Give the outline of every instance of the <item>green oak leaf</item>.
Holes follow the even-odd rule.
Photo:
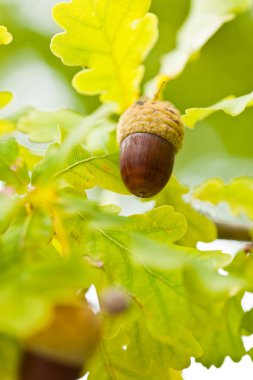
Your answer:
[[[230,300],[244,289],[244,282],[236,277],[223,277],[217,273],[217,269],[229,263],[232,258],[217,252],[201,252],[196,249],[177,246],[173,244],[184,233],[185,222],[178,213],[173,213],[171,207],[164,206],[150,211],[146,214],[126,218],[129,223],[103,228],[97,227],[90,231],[84,230],[80,221],[76,225],[72,225],[69,233],[73,235],[73,244],[80,248],[92,261],[101,263],[102,272],[100,281],[94,282],[98,291],[111,284],[121,285],[128,291],[145,316],[146,327],[153,338],[169,348],[167,355],[168,367],[179,369],[187,367],[190,363],[190,356],[198,357],[205,365],[209,366],[209,362],[212,337],[216,334],[223,334],[224,339],[230,335],[229,324],[220,322],[225,309],[230,313]],[[236,312],[232,313],[235,317],[233,335],[233,342],[228,342],[223,346],[221,340],[217,339],[217,354],[211,363],[220,366],[226,356],[229,355],[236,360],[244,354],[242,341],[236,330],[241,320],[241,308],[236,304]],[[196,274],[189,281],[188,267]],[[204,325],[208,319],[208,329]],[[203,321],[200,325],[200,317]]]
[[[246,11],[251,5],[251,0],[234,0],[218,1],[208,0],[204,1],[200,0],[192,0],[191,4],[191,8],[188,16],[178,33],[177,40],[177,47],[162,58],[161,73],[168,76],[169,79],[175,77],[181,73],[186,65],[189,59],[203,47],[206,43],[221,27],[225,23],[231,20],[239,13]]]
[[[206,268],[206,271],[196,267],[187,267],[184,273],[185,286],[187,290],[189,299],[194,317],[192,329],[195,337],[203,349],[203,355],[195,360],[202,363],[205,367],[209,368],[213,365],[220,368],[226,356],[231,357],[233,361],[239,362],[245,354],[245,350],[241,336],[241,323],[244,313],[241,304],[242,295],[247,287],[247,282],[241,277],[220,276]],[[209,304],[209,313],[207,311]]]
[[[243,334],[244,335],[249,336],[253,334],[253,309],[252,309],[248,311],[247,311],[243,317],[241,326]]]
[[[20,348],[18,342],[14,339],[9,336],[2,334],[0,334],[0,378],[3,380],[16,380],[17,378],[17,374],[19,362]]]
[[[119,380],[141,379],[145,380],[154,380],[158,378],[164,380],[182,380],[180,372],[171,369],[167,360],[168,351],[168,347],[157,341],[150,335],[146,327],[139,322],[135,321],[134,323],[119,332],[115,338],[111,339],[104,339],[96,353],[89,364],[88,369],[90,373],[90,379],[102,378],[104,380],[110,380],[113,376]]]
[[[233,275],[242,277],[246,283],[246,288],[244,289],[250,292],[253,293],[253,282],[252,278],[253,264],[253,256],[252,252],[248,253],[247,253],[243,250],[238,252],[232,261],[225,269],[227,272]]]
[[[232,261],[225,269],[229,274],[240,276],[246,282],[246,286],[245,290],[252,295],[253,291],[253,282],[252,278],[253,264],[253,256],[252,252],[246,252],[243,250],[238,252]],[[249,336],[253,334],[253,308],[245,312],[241,320],[240,332],[242,335]],[[253,358],[252,353],[253,353],[252,349],[247,352]]]
[[[24,192],[27,188],[28,183],[29,185],[30,179],[27,167],[23,159],[19,157],[19,147],[17,143],[14,138],[4,139],[0,140],[0,181],[4,182],[6,186],[14,187],[18,192]]]
[[[166,186],[159,194],[152,198],[155,202],[155,206],[158,207],[164,205],[169,205],[173,206],[175,210],[183,214],[187,221],[187,228],[186,232],[182,238],[177,242],[186,246],[196,246],[197,242],[201,241],[206,242],[212,241],[216,239],[216,229],[214,223],[206,217],[195,210],[187,201],[183,199],[183,196],[189,192],[189,188],[186,186],[181,184],[174,175]]]
[[[101,94],[102,102],[112,102],[117,103],[119,112],[128,107],[139,95],[139,86],[144,70],[141,64],[157,39],[157,20],[155,15],[147,13],[150,6],[150,0],[122,0],[115,2],[107,0],[100,0],[95,2],[88,0],[74,0],[67,4],[63,3],[56,5],[53,11],[53,16],[58,25],[66,31],[56,36],[51,41],[51,49],[55,55],[61,58],[65,65],[86,67],[74,77],[73,84],[76,90],[81,93],[90,95]]]
[[[79,188],[88,189],[98,185],[109,190],[125,194],[127,193],[122,183],[119,171],[119,162],[118,153],[111,154],[101,151],[90,153],[86,151],[80,146],[71,152],[69,159],[64,168],[54,174],[54,177],[58,177],[63,178],[74,187]]]
[[[250,93],[236,98],[232,96],[224,99],[217,103],[211,106],[207,107],[197,108],[193,108],[187,109],[185,115],[182,116],[183,121],[186,126],[190,128],[193,128],[197,122],[204,119],[215,112],[222,111],[232,116],[236,116],[240,114],[248,107],[253,107],[253,92]]]
[[[112,140],[116,140],[115,135],[116,123],[110,119],[112,109],[105,105],[97,109],[93,114],[84,116],[74,111],[66,109],[59,109],[61,110],[47,112],[34,109],[30,109],[17,118],[17,126],[11,121],[3,121],[3,123],[8,123],[15,126],[19,131],[28,135],[31,142],[42,143],[63,142],[68,136],[73,135],[78,131],[79,138],[85,146],[85,148],[94,151],[102,148],[104,149],[113,144]],[[33,149],[36,150],[36,144],[33,144]],[[38,148],[38,154],[42,154],[41,153]],[[0,121],[0,129],[1,127],[1,119]]]
[[[8,120],[2,119],[0,119],[0,137],[2,137],[8,135],[14,131],[16,127],[16,124],[13,122]]]
[[[31,335],[43,327],[49,320],[54,304],[65,302],[72,302],[78,289],[90,287],[91,279],[89,270],[92,270],[85,261],[73,254],[68,258],[63,258],[58,255],[52,255],[48,249],[48,257],[45,256],[44,260],[35,260],[28,263],[20,263],[12,266],[9,270],[5,270],[4,277],[5,280],[0,289],[0,331],[16,338],[23,339]],[[22,252],[25,255],[27,251]]]
[[[176,241],[182,237],[185,233],[187,226],[186,221],[183,215],[174,211],[173,207],[167,206],[162,206],[149,211],[142,215],[138,214],[130,216],[129,219],[134,224],[131,226],[131,230],[134,234],[135,230],[139,234],[145,235],[146,233],[151,238],[158,241],[162,241],[165,243],[169,243],[172,241]]]
[[[71,130],[72,127],[79,125],[83,118],[81,115],[73,111],[67,110],[61,110],[53,112],[44,112],[36,110],[30,110],[28,113],[20,117],[17,123],[17,129],[22,132],[29,135],[30,140],[34,142],[42,142],[42,143],[55,141],[59,141],[60,137],[60,129],[63,125],[67,129]]]
[[[0,25],[0,45],[7,45],[11,42],[13,38],[11,34],[11,32],[10,34],[5,26]]]
[[[20,206],[21,206],[23,201],[16,197],[11,197],[8,194],[0,193],[0,207],[1,211],[0,228],[0,233],[4,232],[9,226],[14,217],[18,214]],[[11,190],[10,191],[11,195],[13,196],[13,194]]]
[[[0,109],[4,108],[4,107],[10,103],[13,98],[13,94],[11,92],[7,91],[0,91]],[[0,128],[1,126],[1,129],[2,130],[2,125],[1,125],[2,123],[3,124],[3,128],[5,127],[4,123],[5,122],[1,120]],[[6,120],[6,124],[8,124],[7,122]],[[3,133],[1,132],[3,131],[0,132]]]
[[[65,126],[61,131],[61,139],[60,143],[51,144],[43,158],[34,169],[32,175],[32,180],[33,184],[51,181],[53,179],[63,181],[76,188],[82,190],[91,188],[98,185],[106,189],[114,191],[123,194],[129,194],[124,186],[120,177],[118,148],[116,144],[114,128],[114,123],[108,121],[108,109],[104,110],[102,109],[96,113],[83,119],[81,123],[71,129],[71,133]],[[90,143],[90,132],[93,136],[94,129],[99,126],[104,120],[107,133],[100,135],[101,139],[101,146],[104,146],[104,150],[89,152],[83,148],[80,144],[91,146],[95,144]],[[101,131],[102,126],[99,130],[100,133]]]
[[[23,295],[18,287],[18,284],[12,285],[9,283],[2,286],[0,293],[0,299],[1,303],[0,308],[1,313],[0,320],[0,324],[1,332],[6,333],[14,337],[23,338],[40,328],[49,321],[50,313],[50,308],[49,304],[36,296],[31,296],[28,294]],[[30,313],[32,309],[34,313]]]
[[[253,181],[251,177],[241,177],[233,179],[229,184],[224,183],[221,179],[216,178],[205,181],[203,184],[195,188],[193,192],[193,196],[199,200],[204,201],[211,202],[212,204],[217,205],[222,202],[226,202],[230,207],[233,214],[237,215],[243,213],[247,215],[250,219],[253,219],[253,205],[252,201]]]

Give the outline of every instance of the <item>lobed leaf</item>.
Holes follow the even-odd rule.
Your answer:
[[[19,148],[17,143],[14,138],[0,140],[0,181],[4,182],[6,186],[10,186],[15,188],[17,192],[24,192],[27,188],[28,183],[29,185],[30,179],[29,174],[25,163],[19,156]]]
[[[11,34],[10,34],[5,26],[1,26],[0,24],[0,45],[7,45],[11,42],[13,38]]]
[[[4,107],[10,103],[13,97],[12,93],[11,93],[8,91],[0,91],[0,109],[4,108]],[[3,121],[0,122],[3,123]],[[2,130],[2,128],[0,129]],[[2,133],[2,131],[0,132]]]
[[[183,185],[173,176],[170,180],[166,186],[158,195],[153,198],[156,207],[159,207],[163,205],[171,205],[177,211],[184,215],[186,219],[187,223],[187,228],[185,233],[177,243],[187,246],[196,246],[197,242],[201,241],[208,242],[212,241],[216,239],[216,229],[214,223],[206,217],[193,208],[186,200],[184,200],[183,196],[190,192],[187,186]]]
[[[128,107],[139,95],[139,85],[143,75],[143,68],[141,64],[157,39],[157,18],[152,14],[147,13],[150,5],[150,0],[124,0],[116,1],[101,0],[94,2],[90,0],[73,0],[67,4],[59,4],[54,8],[53,16],[58,25],[66,30],[52,39],[51,48],[54,54],[62,59],[65,65],[86,67],[73,78],[73,85],[78,92],[89,95],[102,94],[100,97],[103,102],[116,102],[120,112]]]
[[[233,179],[230,183],[226,184],[220,179],[216,178],[208,180],[194,190],[193,195],[197,198],[202,201],[206,201],[210,202],[215,205],[217,205],[222,202],[226,202],[229,206],[234,214],[237,215],[241,213],[245,213],[250,219],[253,219],[253,205],[252,201],[253,187],[253,181],[251,177],[242,177]]]
[[[171,207],[166,206],[152,210],[145,215],[132,216],[124,226],[117,225],[106,228],[97,228],[88,232],[83,229],[80,222],[72,227],[73,243],[80,247],[92,261],[102,263],[101,280],[94,283],[99,291],[109,284],[121,285],[127,290],[145,318],[145,326],[153,338],[159,343],[166,346],[166,354],[164,358],[167,368],[183,369],[189,365],[191,356],[197,357],[207,366],[213,364],[220,366],[227,354],[236,360],[245,353],[242,342],[237,330],[241,322],[242,312],[240,304],[233,301],[233,297],[244,289],[245,283],[236,277],[222,277],[217,272],[217,268],[225,265],[232,260],[225,255],[215,252],[204,253],[192,248],[179,247],[171,243],[184,234],[185,223],[178,213],[173,213]],[[213,346],[209,343],[217,344],[215,356],[212,352]],[[228,314],[229,322],[223,316],[225,309]],[[219,339],[221,335],[226,343]],[[230,323],[234,323],[232,331]],[[229,341],[230,333],[233,338]]]
[[[191,8],[188,16],[178,33],[177,40],[177,45],[176,49],[162,57],[161,73],[168,76],[169,79],[176,77],[182,72],[189,59],[202,48],[211,37],[221,28],[223,24],[233,19],[238,14],[247,10],[251,5],[251,0],[234,0],[218,1],[208,0],[204,1],[200,0],[191,0]]]
[[[119,164],[118,153],[111,154],[101,151],[90,153],[86,151],[80,146],[71,152],[68,161],[63,169],[58,172],[53,176],[63,178],[71,185],[76,188],[88,189],[98,185],[103,188],[123,194],[127,193],[122,183],[119,171]]]
[[[135,321],[132,326],[120,331],[114,339],[105,339],[93,358],[90,364],[90,378],[93,379],[101,378],[107,380],[114,378],[118,380],[134,379],[153,380],[158,378],[164,380],[182,380],[179,371],[172,370],[168,367],[169,363],[165,360],[169,348],[158,342],[151,336],[146,328],[139,322]]]
[[[183,121],[186,126],[190,128],[193,128],[197,122],[204,119],[215,112],[222,111],[232,116],[236,116],[240,114],[248,107],[253,107],[253,92],[248,94],[237,98],[232,97],[226,98],[215,104],[209,107],[201,108],[193,108],[187,109],[185,115],[182,116]]]
[[[32,110],[20,117],[17,123],[17,129],[23,133],[28,134],[31,141],[43,143],[55,141],[60,141],[60,129],[64,127],[68,130],[71,130],[74,126],[78,126],[83,119],[81,115],[73,111],[67,110],[61,110],[53,112],[44,112],[36,110]]]

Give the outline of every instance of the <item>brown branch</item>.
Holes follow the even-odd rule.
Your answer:
[[[216,222],[214,222],[217,228],[217,231],[218,239],[222,239],[240,241],[252,242],[252,236],[253,226],[245,224],[245,225],[241,224],[229,223],[214,221]]]

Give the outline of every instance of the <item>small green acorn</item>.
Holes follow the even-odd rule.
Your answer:
[[[160,192],[167,183],[173,171],[174,161],[175,155],[182,146],[184,134],[184,127],[178,110],[169,102],[142,97],[125,111],[120,118],[117,131],[118,141],[120,145],[120,170],[123,181],[130,192],[139,197],[144,198],[148,198],[153,196]]]

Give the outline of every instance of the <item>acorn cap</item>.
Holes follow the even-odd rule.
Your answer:
[[[166,140],[171,143],[175,150],[176,153],[182,146],[184,134],[184,127],[178,110],[168,101],[154,100],[150,99],[147,97],[142,97],[125,111],[120,118],[117,131],[118,141],[120,145],[124,139],[130,135],[136,133],[148,133],[156,135]]]

